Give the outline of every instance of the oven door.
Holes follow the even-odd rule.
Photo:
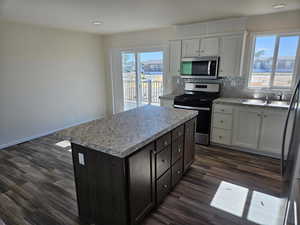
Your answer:
[[[174,107],[177,108],[192,110],[196,110],[198,111],[196,127],[195,141],[197,144],[208,145],[209,145],[210,135],[210,131],[211,115],[211,111],[209,107],[193,107],[189,106],[177,105],[175,103]]]
[[[196,78],[209,79],[217,79],[218,71],[218,57],[204,57],[206,58],[201,57],[195,58],[183,58],[181,64],[181,75],[184,77]]]

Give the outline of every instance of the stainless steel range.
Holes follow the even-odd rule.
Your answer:
[[[197,123],[196,132],[196,143],[206,145],[210,144],[209,143],[211,117],[211,113],[213,100],[220,96],[220,84],[201,83],[197,83],[191,82],[189,83],[185,83],[185,94],[175,97],[174,102],[174,107],[177,108],[196,110],[198,111]]]

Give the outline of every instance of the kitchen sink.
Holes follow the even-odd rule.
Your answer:
[[[242,104],[253,105],[266,105],[267,103],[267,101],[258,99],[243,99],[242,102]]]
[[[274,106],[277,107],[275,106],[282,107],[289,107],[289,102],[287,101],[271,101],[268,103],[266,104],[270,106]]]
[[[280,107],[289,107],[289,102],[285,101],[269,100],[253,99],[244,99],[240,101],[243,103],[241,104],[252,105],[263,106]]]

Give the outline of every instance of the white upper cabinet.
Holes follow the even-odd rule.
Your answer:
[[[234,118],[234,123],[233,136],[232,143],[234,146],[243,147],[250,149],[257,149],[258,145],[259,136],[260,130],[260,126],[262,118],[261,109],[251,108],[250,108],[242,106],[236,108]]]
[[[218,56],[219,54],[219,38],[215,37],[211,38],[205,38],[201,39],[200,44],[200,56]]]
[[[286,111],[280,110],[269,110],[265,109],[263,113],[263,117],[262,124],[260,140],[259,145],[259,150],[275,154],[279,154],[281,152],[281,148],[282,142]]]
[[[182,40],[182,57],[192,57],[199,56],[200,48],[200,39],[190,39],[188,40]]]
[[[219,76],[223,77],[226,76],[239,76],[241,75],[242,65],[242,59],[243,49],[244,37],[243,35],[239,35],[237,36],[227,36],[221,37],[220,44],[220,59]]]
[[[180,74],[180,70],[181,54],[181,40],[174,40],[176,41],[171,41],[169,42],[170,54],[170,68],[169,68],[171,76],[172,75],[178,75]]]

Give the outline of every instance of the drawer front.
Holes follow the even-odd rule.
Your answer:
[[[185,138],[181,137],[172,142],[172,164],[178,160],[180,158],[182,158],[183,154],[183,147],[184,139]]]
[[[222,144],[229,145],[231,144],[231,132],[230,130],[226,130],[217,128],[213,128],[212,139],[213,142]]]
[[[170,190],[171,182],[171,170],[167,170],[169,171],[163,175],[158,181],[157,179],[157,202],[158,204],[162,202],[162,200],[166,197]]]
[[[214,112],[223,113],[232,114],[233,112],[233,107],[226,105],[219,104],[215,104],[214,107]]]
[[[167,148],[162,151],[158,153],[157,152],[156,159],[156,178],[158,178],[170,168],[171,164],[171,146],[168,146]]]
[[[182,176],[183,170],[183,163],[182,159],[178,160],[172,167],[172,187],[173,187],[178,183]]]
[[[214,113],[213,120],[213,127],[217,128],[228,129],[232,129],[232,115],[228,114],[216,113]]]
[[[172,131],[172,141],[173,141],[184,134],[184,125],[182,125],[176,128]]]
[[[167,146],[171,144],[171,134],[170,132],[157,139],[156,144],[156,149],[158,152],[162,150],[167,147]]]

